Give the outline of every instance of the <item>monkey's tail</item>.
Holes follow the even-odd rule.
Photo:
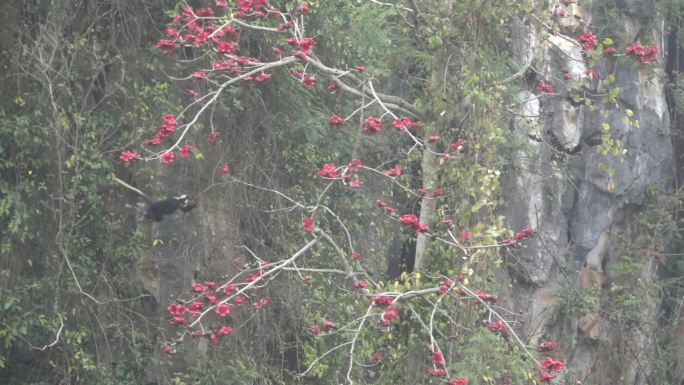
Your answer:
[[[113,177],[113,180],[127,188],[135,192],[141,196],[149,202],[151,202],[151,198],[136,188],[128,184],[120,179],[116,177]]]

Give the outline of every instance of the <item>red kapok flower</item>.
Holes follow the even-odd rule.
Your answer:
[[[367,118],[364,122],[364,131],[367,132],[377,133],[377,132],[381,131],[382,127],[382,120],[379,119],[371,116]]]
[[[394,167],[384,171],[384,172],[386,175],[394,177],[395,176],[400,176],[402,171],[401,166],[397,164]]]
[[[360,261],[362,258],[361,254],[359,252],[355,251],[352,254],[353,259],[357,261]]]
[[[349,183],[349,186],[352,188],[358,188],[362,186],[363,182],[362,182],[359,180],[354,180]]]
[[[258,299],[255,304],[254,303],[256,309],[260,309],[270,304],[270,297],[265,297]]]
[[[216,314],[222,317],[224,317],[228,315],[232,312],[232,309],[230,305],[223,303],[225,304],[220,304],[216,306],[215,310]]]
[[[211,143],[215,143],[217,139],[217,135],[212,133],[207,136],[207,140]]]
[[[310,333],[314,334],[312,335],[316,335],[320,334],[320,330],[321,331],[319,327],[315,325],[310,325],[308,329]]]
[[[138,154],[134,151],[122,151],[120,155],[120,160],[124,162],[127,162],[138,157]]]
[[[382,324],[385,326],[390,326],[393,319],[397,319],[399,315],[397,308],[392,304],[389,305],[391,306],[389,306],[384,310],[382,318]]]
[[[556,376],[554,374],[546,373],[541,373],[539,377],[539,380],[542,382],[548,382]]]
[[[201,293],[207,290],[207,287],[202,284],[203,283],[195,282],[192,286],[193,291],[198,292],[196,293]]]
[[[464,376],[463,376],[456,379],[447,381],[446,384],[447,385],[467,385],[468,381],[468,378]]]
[[[433,353],[432,358],[432,362],[436,365],[440,365],[444,363],[444,358],[441,352],[437,351]]]
[[[204,298],[213,305],[217,305],[218,303],[218,301],[215,295],[213,294],[205,294]]]
[[[339,177],[339,172],[334,164],[330,163],[326,163],[318,170],[317,174],[322,177],[329,178],[335,178]]]
[[[361,65],[357,66],[356,65],[355,70],[357,70],[357,71],[362,73],[364,72],[366,68],[363,66],[359,66]]]
[[[432,375],[438,377],[442,377],[446,376],[447,373],[445,369],[438,369],[430,368],[426,371]]]
[[[217,332],[218,335],[228,335],[232,333],[233,332],[233,328],[229,326],[222,326]]]
[[[176,48],[176,44],[171,40],[165,39],[160,39],[156,45],[156,48],[160,49],[164,55],[171,55],[175,52]]]
[[[179,304],[174,303],[167,305],[167,310],[170,315],[174,317],[178,317],[181,316],[186,313],[188,309],[184,306]]]
[[[296,8],[296,10],[298,13],[303,15],[308,13],[310,9],[309,8],[308,4],[304,2],[304,3],[299,4]]]
[[[160,161],[165,164],[169,164],[173,163],[175,157],[175,153],[171,151],[165,153],[160,157]]]
[[[233,283],[231,283],[224,287],[223,291],[226,296],[231,295],[236,289],[237,291],[237,285]]]
[[[247,300],[247,298],[245,296],[239,295],[233,298],[233,302],[235,305],[239,305],[244,304]]]
[[[323,323],[323,327],[326,329],[330,329],[336,327],[336,323],[330,320],[325,320]]]
[[[434,198],[439,197],[445,194],[445,189],[443,188],[438,188],[434,190],[433,189],[432,196]]]
[[[592,33],[593,32],[587,31],[579,36],[577,40],[580,42],[581,48],[585,51],[593,49],[595,44],[597,40],[597,36]]]
[[[304,219],[302,223],[303,230],[308,233],[309,233],[313,232],[314,228],[314,224],[312,218],[308,217],[304,218]]]
[[[440,138],[440,136],[438,135],[430,135],[428,139],[428,140],[429,143],[433,143],[439,140]]]
[[[364,280],[359,280],[352,283],[352,287],[353,289],[362,288],[366,288],[370,285]]]
[[[373,352],[372,358],[371,356],[372,362],[377,363],[381,361],[383,357],[383,356],[382,352],[375,352],[374,354]]]
[[[603,51],[604,56],[612,56],[615,52],[615,48],[613,47],[605,47]]]
[[[387,306],[393,303],[393,297],[389,296],[382,295],[378,295],[371,298],[372,305],[375,306]]]
[[[191,152],[192,150],[192,146],[187,145],[183,145],[185,146],[180,147],[180,151],[179,156],[183,158],[187,158]]]
[[[491,331],[500,332],[501,332],[505,331],[506,327],[503,321],[494,321],[489,323],[488,322],[487,326]]]
[[[487,293],[479,289],[477,289],[474,293],[478,298],[485,302],[491,303],[495,303],[497,299],[497,296],[490,294]],[[479,301],[472,301],[475,303],[479,304]]]
[[[406,214],[399,217],[399,219],[400,223],[405,224],[417,224],[419,220],[417,216],[413,214]]]
[[[544,341],[538,346],[538,350],[541,351],[552,351],[556,346],[557,345],[556,342],[552,341]]]
[[[175,349],[171,345],[167,345],[163,348],[163,352],[167,354],[173,354],[175,353]]]
[[[338,115],[334,114],[329,119],[330,126],[331,125],[340,125],[344,124],[345,120],[345,119]]]
[[[330,90],[336,90],[338,87],[336,83],[334,82],[330,82],[327,87]]]
[[[220,174],[226,174],[230,173],[231,169],[230,168],[227,164],[223,164],[225,165],[220,166],[218,170]]]

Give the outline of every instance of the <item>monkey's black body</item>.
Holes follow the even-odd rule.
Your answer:
[[[158,222],[163,220],[164,215],[171,215],[179,209],[184,212],[188,212],[196,207],[196,205],[187,203],[187,196],[180,196],[155,202],[151,202],[144,215],[145,219],[150,219]]]
[[[162,221],[164,216],[172,214],[179,209],[184,212],[188,212],[196,207],[196,204],[189,203],[187,195],[183,195],[176,197],[158,201],[154,201],[148,196],[141,191],[128,184],[116,177],[113,177],[114,181],[135,192],[144,198],[148,203],[148,207],[144,215],[144,219],[153,220],[158,222]]]

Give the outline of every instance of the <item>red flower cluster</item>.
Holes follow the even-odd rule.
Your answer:
[[[317,174],[322,177],[327,178],[338,178],[340,174],[339,171],[335,165],[331,163],[326,163],[318,170]]]
[[[218,304],[215,309],[216,314],[222,317],[224,317],[230,315],[232,311],[232,307],[229,305],[224,303],[222,304]]]
[[[338,115],[335,114],[331,116],[329,120],[330,125],[341,125],[345,123],[345,119]]]
[[[444,358],[441,352],[437,351],[435,351],[432,355],[432,360],[433,364],[437,365],[441,365],[444,364]]]
[[[371,116],[366,119],[364,123],[364,130],[365,132],[369,132],[376,133],[382,130],[382,120]]]
[[[447,373],[445,369],[439,368],[441,369],[429,368],[426,370],[432,375],[438,377],[442,377],[446,376]]]
[[[175,153],[171,151],[169,151],[165,153],[160,157],[160,161],[165,164],[172,164],[175,158]]]
[[[546,83],[544,81],[540,80],[536,83],[535,90],[537,92],[543,92],[549,94],[551,94],[555,92],[555,90],[553,86],[550,82]]]
[[[314,224],[312,218],[308,217],[306,219],[305,217],[302,223],[302,227],[305,232],[309,233],[313,232],[314,228]]]
[[[634,42],[627,47],[626,51],[626,55],[632,55],[638,58],[643,63],[648,63],[656,61],[658,51],[657,46],[653,45],[647,47],[643,47],[639,42]]]
[[[449,149],[452,150],[457,151],[455,150],[460,150],[462,147],[466,142],[466,140],[461,138],[454,142],[453,142],[449,145]]]
[[[384,200],[380,199],[379,199],[375,202],[378,207],[383,208],[386,212],[386,213],[391,215],[392,214],[396,211],[394,208],[388,206]]]
[[[402,170],[400,166],[398,164],[394,166],[394,167],[384,171],[385,174],[392,177],[399,176],[401,175]]]
[[[303,15],[308,13],[309,12],[309,8],[308,4],[304,2],[304,3],[299,4],[296,8],[296,10],[298,13]]]
[[[330,320],[324,320],[323,325],[324,328],[327,329],[331,329],[336,327],[336,323]]]
[[[266,0],[235,0],[240,10],[245,13],[254,12],[261,12],[261,8],[266,4]]]
[[[366,288],[370,285],[364,280],[357,280],[359,281],[355,281],[352,283],[352,287],[353,289],[362,288]]]
[[[380,296],[375,296],[371,298],[372,305],[375,306],[381,306],[383,307],[391,305],[393,301],[393,297],[389,296],[388,296],[378,295]]]
[[[382,352],[374,352],[371,358],[374,363],[377,363],[381,361],[383,357],[383,356]]]
[[[530,227],[526,227],[515,234],[514,239],[515,240],[517,241],[530,236],[535,233],[534,229]]]
[[[497,299],[497,296],[490,294],[487,293],[479,289],[477,289],[474,293],[478,298],[484,302],[489,303],[495,303]],[[477,305],[475,304],[480,304],[480,301],[476,300],[472,300],[472,304]]]
[[[538,346],[538,350],[541,351],[552,351],[556,346],[557,345],[556,342],[552,341],[544,341]]]
[[[406,116],[393,120],[393,127],[399,131],[401,132],[402,131],[406,128],[412,128],[419,127],[419,123],[412,122],[410,118]]]
[[[448,278],[444,280],[442,280],[439,284],[439,293],[443,295],[447,293],[449,289],[451,289],[455,283],[452,279]]]
[[[390,326],[393,319],[397,319],[399,315],[397,308],[392,304],[386,308],[383,313],[382,320],[382,325],[386,327]]]
[[[440,138],[440,136],[438,135],[433,135],[435,134],[428,136],[428,141],[429,143],[433,143],[439,140]]]
[[[464,229],[458,239],[459,243],[463,243],[469,240],[471,236],[471,233]]]
[[[292,73],[294,77],[301,81],[303,85],[307,88],[313,88],[315,84],[315,77],[302,72],[301,71],[293,70]]]
[[[138,157],[138,154],[134,151],[122,151],[120,155],[120,160],[124,162],[127,162]]]
[[[220,174],[226,174],[230,173],[231,169],[230,168],[227,164],[223,164],[225,165],[220,166],[218,170]]]
[[[360,261],[362,258],[361,254],[359,252],[355,251],[352,254],[353,259],[356,261]]]
[[[271,301],[270,298],[271,297],[262,297],[264,298],[259,298],[254,304],[254,305],[256,309],[260,309],[265,307],[269,305]]]
[[[413,214],[406,214],[399,217],[400,223],[405,224],[411,224],[413,227],[413,229],[416,234],[429,231],[429,227],[427,225],[419,223],[419,220],[417,216]]]
[[[468,378],[464,376],[463,376],[456,379],[452,380],[446,382],[446,385],[467,385],[468,381]]]
[[[492,331],[501,333],[505,331],[506,327],[503,321],[494,321],[487,324],[487,328],[491,330]]]
[[[186,145],[180,147],[180,151],[179,156],[183,158],[187,158],[190,154],[192,151],[192,146]]]
[[[592,33],[592,32],[587,31],[579,36],[578,39],[577,39],[581,46],[582,50],[587,51],[593,49],[595,44],[597,41],[597,36]]]
[[[156,134],[154,138],[147,140],[147,144],[152,145],[159,145],[161,142],[161,140],[167,138],[171,132],[175,131],[177,124],[177,122],[173,115],[168,114],[163,116],[162,121]]]
[[[552,358],[548,357],[547,356],[540,364],[540,368],[544,370],[547,370],[555,372],[559,372],[564,368],[564,364],[560,361],[553,360]]]

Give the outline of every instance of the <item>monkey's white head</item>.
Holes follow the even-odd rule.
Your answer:
[[[188,196],[185,194],[175,197],[176,200],[183,202],[187,200]]]

